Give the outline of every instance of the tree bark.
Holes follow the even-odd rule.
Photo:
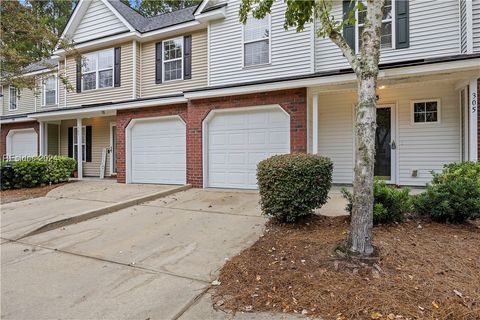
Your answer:
[[[374,175],[376,121],[376,91],[379,68],[380,50],[380,40],[382,20],[382,11],[384,4],[384,0],[367,0],[367,12],[364,27],[364,32],[360,35],[362,42],[357,70],[358,90],[358,99],[356,108],[355,139],[356,146],[353,191],[353,204],[350,231],[348,242],[349,250],[362,256],[368,256],[374,252],[373,241],[373,209],[374,197],[373,193]]]

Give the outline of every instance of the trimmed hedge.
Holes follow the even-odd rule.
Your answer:
[[[374,182],[374,195],[373,218],[373,224],[382,224],[402,221],[404,218],[404,214],[412,211],[412,205],[411,196],[409,195],[410,189],[408,188],[397,188],[387,185],[384,181],[376,180]],[[346,211],[351,215],[352,214],[353,200],[353,194],[343,187],[341,190],[343,196],[347,201]]]
[[[41,156],[37,157],[32,157],[27,160],[13,161],[0,161],[0,169],[1,189],[30,188],[45,185],[51,183],[57,183],[67,181],[72,174],[76,166],[76,162],[74,159],[63,156]]]
[[[444,222],[460,223],[468,219],[480,218],[480,162],[463,162],[448,164],[444,166],[442,173],[433,173],[433,177],[432,181],[427,187],[426,191],[416,196],[414,200],[414,207],[416,212],[421,215],[428,216],[437,221]]]
[[[287,154],[273,156],[260,162],[257,168],[257,173],[258,185],[261,199],[260,202],[263,214],[270,217],[274,217],[284,222],[293,222],[302,217],[307,216],[312,214],[312,210],[320,207],[327,202],[332,178],[333,164],[329,158],[314,155],[304,154]]]

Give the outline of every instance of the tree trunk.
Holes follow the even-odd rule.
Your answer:
[[[373,191],[375,144],[376,120],[376,75],[372,75],[364,77],[360,77],[358,84],[358,101],[356,109],[355,141],[356,145],[353,192],[353,206],[349,239],[349,247],[350,251],[364,255],[370,255],[373,251],[373,238],[372,234],[373,224]]]

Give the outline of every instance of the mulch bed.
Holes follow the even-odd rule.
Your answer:
[[[412,221],[386,226],[374,227],[374,242],[380,256],[374,263],[364,264],[352,261],[335,253],[338,246],[346,237],[349,226],[348,217],[314,217],[297,225],[267,224],[264,235],[252,246],[228,261],[221,271],[219,279],[221,283],[214,291],[213,299],[214,307],[219,309],[247,312],[261,311],[298,313],[330,319],[480,319],[480,229],[474,225],[448,225],[425,221]]]
[[[72,182],[66,182],[64,183],[54,184],[41,187],[16,189],[4,190],[0,191],[0,195],[1,203],[2,204],[19,201],[45,196],[48,192],[58,187]]]

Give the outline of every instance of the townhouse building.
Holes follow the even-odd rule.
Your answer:
[[[203,0],[200,5],[148,18],[118,0],[79,0],[62,36],[73,41],[75,50],[58,49],[47,68],[44,63],[30,66],[26,73],[38,77],[39,87],[36,91],[23,90],[19,93],[14,87],[2,86],[2,105],[0,151],[3,155],[34,155],[38,154],[67,155],[78,160],[78,177],[114,176],[120,183],[140,183],[191,184],[196,187],[256,188],[256,164],[270,155],[294,152],[307,152],[330,157],[334,164],[333,183],[348,184],[353,180],[354,154],[354,112],[357,88],[355,76],[339,49],[330,40],[315,36],[316,22],[308,24],[303,32],[283,28],[285,4],[281,1],[274,2],[272,12],[263,19],[249,18],[244,26],[238,19],[240,0]],[[480,88],[480,0],[387,0],[383,18],[378,96],[375,174],[389,183],[400,185],[423,186],[431,180],[431,171],[439,171],[445,163],[479,159],[480,139],[477,99]],[[352,48],[358,51],[363,12],[357,12],[357,24],[344,28],[344,35]],[[348,7],[348,2],[334,2],[333,13],[340,20]]]

